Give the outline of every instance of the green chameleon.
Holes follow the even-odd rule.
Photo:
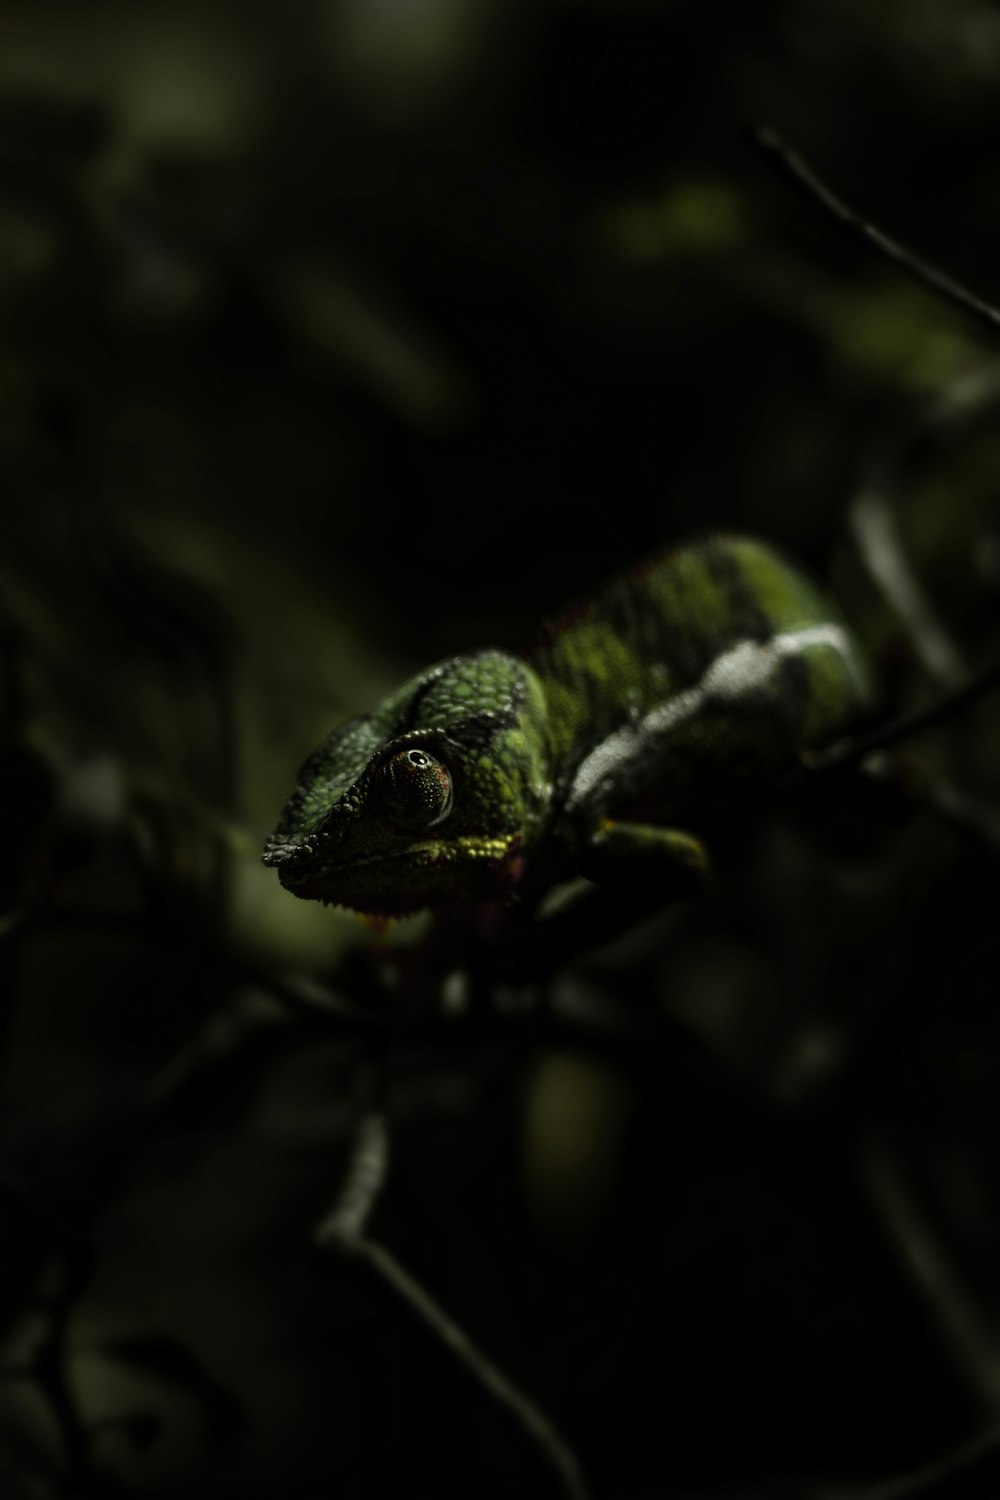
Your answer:
[[[595,598],[544,629],[541,640],[522,657],[490,648],[449,658],[407,682],[376,711],[341,724],[308,759],[262,856],[289,891],[380,918],[509,895],[530,898],[581,875],[599,883],[670,878],[671,872],[705,869],[702,843],[679,829],[797,760],[856,720],[868,699],[867,674],[858,647],[840,615],[812,582],[771,547],[753,539],[720,535],[673,549],[613,579]]]

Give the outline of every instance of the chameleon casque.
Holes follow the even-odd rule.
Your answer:
[[[262,856],[290,892],[381,917],[513,894],[531,897],[581,874],[599,882],[650,877],[705,865],[700,842],[674,825],[697,826],[698,814],[787,766],[849,725],[868,702],[867,672],[857,644],[833,605],[806,576],[771,547],[755,539],[720,535],[674,548],[613,579],[598,595],[545,629],[539,642],[523,656],[488,649],[452,657],[415,676],[373,712],[339,725],[307,760]]]

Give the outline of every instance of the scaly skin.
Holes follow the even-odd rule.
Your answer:
[[[595,599],[556,624],[524,659],[492,649],[452,658],[410,680],[377,710],[338,727],[306,762],[263,857],[291,892],[381,916],[484,899],[516,888],[532,892],[583,871],[601,878],[611,858],[618,873],[633,849],[643,879],[657,857],[666,865],[698,862],[696,843],[662,824],[680,816],[687,823],[719,795],[777,771],[847,726],[867,699],[865,671],[856,643],[830,603],[812,583],[771,548],[750,538],[717,537],[673,550],[612,581]],[[622,822],[640,808],[649,827]]]

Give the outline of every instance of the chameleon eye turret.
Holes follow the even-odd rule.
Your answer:
[[[453,805],[453,787],[450,772],[442,762],[423,749],[414,747],[396,752],[387,762],[381,778],[382,797],[386,813],[392,823],[402,830],[415,833],[437,826],[449,816]]]

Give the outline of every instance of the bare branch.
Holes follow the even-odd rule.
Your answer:
[[[551,1419],[490,1360],[426,1290],[384,1246],[363,1235],[352,1246],[353,1253],[366,1261],[376,1272],[406,1303],[437,1339],[449,1348],[476,1383],[510,1414],[541,1451],[558,1478],[565,1495],[571,1500],[588,1500],[589,1491],[574,1453]]]
[[[810,770],[822,771],[838,770],[862,761],[870,755],[950,722],[974,707],[1000,686],[1000,662],[995,662],[973,677],[962,687],[929,707],[904,714],[864,735],[838,741],[827,750],[810,754],[805,762]]]
[[[749,131],[750,141],[760,152],[774,161],[793,182],[846,229],[863,240],[931,291],[961,310],[995,333],[1000,332],[1000,311],[969,291],[947,274],[929,263],[862,217],[839,198],[796,150],[789,145],[777,131],[770,127],[756,126]]]
[[[569,1445],[547,1414],[484,1354],[459,1325],[384,1245],[364,1232],[387,1173],[389,1136],[384,1114],[370,1109],[360,1119],[349,1169],[335,1206],[316,1229],[315,1242],[322,1250],[334,1250],[365,1262],[388,1287],[402,1300],[440,1343],[448,1347],[477,1385],[510,1414],[547,1461],[568,1500],[588,1500],[589,1493],[578,1462]]]
[[[362,1236],[385,1181],[388,1165],[389,1134],[386,1120],[382,1111],[367,1111],[359,1121],[349,1169],[336,1203],[315,1231],[315,1242],[322,1247],[333,1244],[343,1248],[352,1248]]]
[[[861,1175],[871,1201],[900,1262],[935,1323],[971,1393],[994,1425],[1000,1413],[1000,1335],[981,1307],[970,1298],[918,1204],[883,1135],[872,1133],[863,1144]]]

